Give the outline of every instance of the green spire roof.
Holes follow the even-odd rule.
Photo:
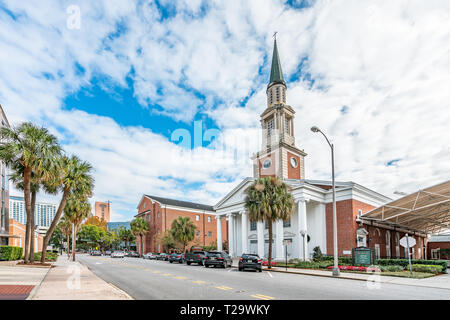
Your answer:
[[[273,53],[271,70],[270,79],[269,85],[273,83],[280,82],[284,84],[286,84],[285,83],[282,72],[281,65],[278,52],[276,38],[274,41],[274,48]]]

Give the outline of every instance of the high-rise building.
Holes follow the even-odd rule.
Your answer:
[[[37,202],[35,206],[35,224],[40,227],[49,227],[51,224],[56,214],[57,206],[56,204]],[[11,196],[9,200],[10,213],[9,215],[10,219],[13,219],[18,222],[25,225],[26,223],[26,214],[24,198],[19,196]]]
[[[8,171],[6,165],[2,162],[0,162],[1,186],[0,221],[0,245],[8,245],[8,238],[10,237],[9,230],[9,212],[8,214],[9,207],[9,186]],[[9,123],[3,109],[0,104],[0,115],[1,127],[10,127]]]
[[[96,201],[95,204],[95,216],[96,216],[103,219],[107,222],[110,222],[110,202],[100,202]]]

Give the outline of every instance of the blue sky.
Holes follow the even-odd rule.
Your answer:
[[[409,192],[448,179],[448,132],[450,94],[446,87],[450,79],[449,21],[450,5],[446,0],[427,3],[360,1],[289,0],[221,1],[184,0],[134,1],[113,0],[107,1],[28,1],[0,0],[0,101],[11,123],[30,121],[46,126],[59,138],[67,153],[77,154],[95,166],[96,189],[92,201],[112,200],[113,221],[130,220],[136,212],[136,205],[143,193],[211,204],[215,204],[244,178],[252,175],[251,154],[259,149],[259,116],[266,107],[265,90],[269,76],[274,31],[278,32],[278,46],[284,75],[288,84],[287,101],[296,111],[295,127],[296,145],[307,152],[306,175],[308,179],[329,179],[329,150],[326,144],[308,129],[315,124],[330,136],[336,147],[337,179],[347,181],[351,180],[392,197],[394,191]],[[172,139],[173,134],[185,137],[190,143],[182,146]],[[39,198],[56,202],[59,198],[41,194]],[[199,125],[203,135],[198,139]]]

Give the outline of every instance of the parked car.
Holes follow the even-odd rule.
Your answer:
[[[156,259],[157,255],[153,253],[149,252],[150,253],[147,253],[143,255],[143,259],[147,259],[152,260]]]
[[[112,251],[108,250],[106,252],[105,250],[105,255],[111,255]]]
[[[123,258],[125,257],[125,253],[122,251],[115,251],[111,254],[111,258]]]
[[[180,264],[184,262],[184,254],[180,253],[174,253],[170,255],[168,261],[171,263],[175,262],[179,262]]]
[[[169,256],[169,254],[165,253],[160,253],[158,254],[156,259],[159,260],[167,261]]]
[[[212,251],[208,251],[204,259],[204,266],[207,267],[212,266],[222,266],[225,268],[230,267],[231,269],[232,264],[232,260],[230,256],[225,252]]]
[[[244,254],[239,258],[238,269],[240,271],[244,271],[244,269],[253,269],[257,271],[262,272],[262,261],[258,255],[256,254]]]
[[[98,250],[95,250],[91,251],[90,255],[95,256],[101,256],[102,255],[100,251]]]
[[[140,257],[139,253],[138,253],[134,251],[130,251],[125,255],[128,257]]]
[[[195,263],[199,265],[203,265],[205,256],[207,252],[202,250],[200,247],[200,249],[196,248],[192,248],[191,247],[190,252],[186,252],[185,259],[187,265],[190,265],[191,263]]]

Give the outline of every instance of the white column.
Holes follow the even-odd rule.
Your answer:
[[[243,211],[241,211],[241,226],[242,232],[241,230],[242,240],[242,254],[247,253],[248,253],[248,229],[247,214],[245,210]]]
[[[298,203],[298,227],[299,243],[299,257],[302,259],[309,260],[308,250],[307,237],[307,226],[306,205],[306,201],[304,200],[299,200]]]
[[[218,251],[222,251],[222,230],[221,221],[221,217],[222,216],[218,215],[214,218],[216,218],[217,228],[217,249]]]
[[[234,249],[234,222],[233,215],[230,213],[231,214],[227,214],[228,220],[228,251],[230,256],[233,257],[234,257],[235,254]]]
[[[260,221],[258,221],[257,224],[257,238],[258,254],[260,258],[263,258],[264,256],[264,223]]]
[[[275,224],[276,234],[275,240],[276,260],[283,260],[284,258],[284,251],[283,242],[284,238],[283,229],[283,220],[279,219],[280,220],[277,220]]]

